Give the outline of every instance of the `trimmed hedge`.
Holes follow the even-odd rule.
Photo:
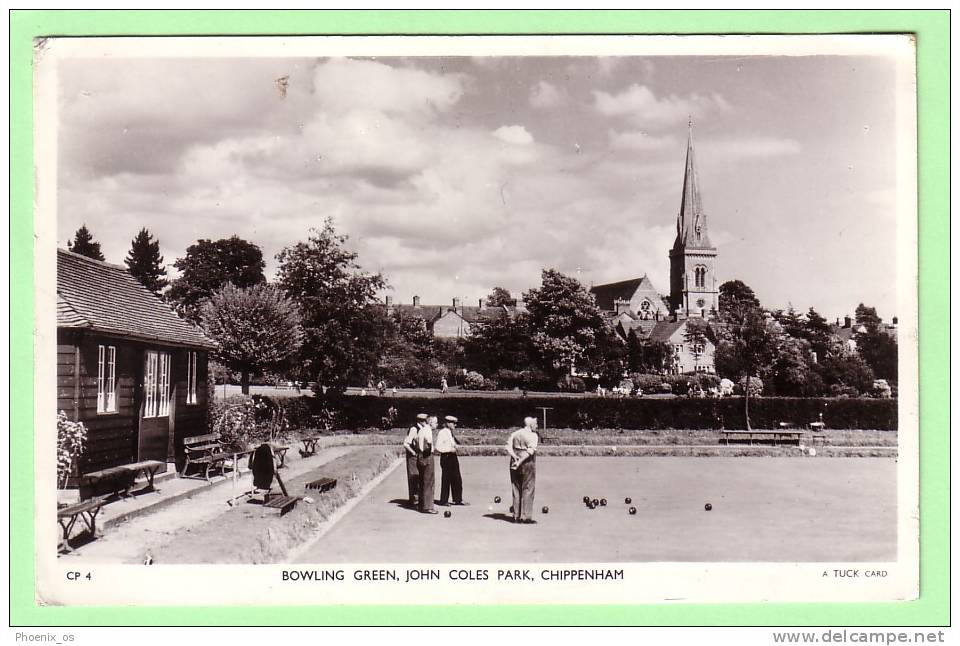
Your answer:
[[[395,407],[397,423],[402,426],[412,422],[418,412],[457,416],[462,426],[474,428],[518,428],[525,416],[543,417],[539,405],[550,408],[547,419],[549,427],[582,429],[605,428],[650,429],[745,429],[742,397],[720,399],[658,398],[601,398],[590,395],[569,398],[471,397],[431,398],[409,397],[386,398],[366,397],[345,397],[338,404],[337,427],[348,429],[378,428],[389,407]],[[776,428],[778,423],[785,422],[801,427],[818,420],[821,413],[827,428],[897,430],[897,401],[880,399],[772,398],[750,399],[750,417],[753,428]],[[303,398],[317,405],[314,398]]]

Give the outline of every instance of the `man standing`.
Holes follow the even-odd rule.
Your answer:
[[[447,415],[445,419],[445,427],[439,430],[436,441],[436,450],[440,457],[440,465],[442,473],[441,484],[440,505],[446,506],[452,489],[453,504],[459,506],[467,504],[462,501],[462,481],[457,452],[457,443],[453,433],[459,420],[455,417]]]
[[[420,427],[417,438],[418,444],[418,453],[417,462],[419,477],[419,510],[423,513],[434,514],[438,513],[434,508],[435,484],[435,462],[433,457],[434,447],[434,431],[439,424],[436,416],[427,417],[427,423]]]
[[[426,424],[427,416],[425,413],[417,414],[417,423],[409,429],[407,434],[403,442],[405,452],[408,489],[408,504],[412,507],[417,506],[419,487],[419,474],[417,461],[419,448],[418,437],[419,431],[422,426]]]
[[[508,440],[506,448],[511,459],[510,464],[510,474],[513,498],[514,522],[532,524],[536,522],[532,517],[533,511],[535,488],[535,475],[536,471],[535,454],[538,445],[537,420],[533,417],[525,417],[524,422],[524,428],[515,431]]]

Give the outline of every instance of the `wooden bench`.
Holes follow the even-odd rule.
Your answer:
[[[263,505],[264,509],[276,510],[279,512],[279,516],[282,516],[288,512],[295,508],[296,504],[300,498],[292,496],[278,496],[272,498]]]
[[[319,479],[309,482],[305,485],[305,489],[314,489],[321,493],[334,489],[337,485],[337,480],[330,478],[319,478]]]
[[[223,452],[218,433],[184,438],[183,442],[185,458],[181,476],[185,478],[190,464],[203,465],[205,479],[209,482],[211,470],[218,467],[223,474],[225,462],[230,455]]]
[[[786,443],[799,445],[803,434],[803,430],[793,429],[781,429],[765,430],[725,430],[721,431],[719,440],[721,444],[729,444],[732,442],[748,442],[752,445],[756,442],[771,442],[776,445]]]
[[[109,488],[116,497],[127,497],[137,477],[141,475],[145,476],[147,483],[142,491],[155,491],[154,478],[157,472],[166,467],[166,463],[154,460],[144,461],[121,465],[84,474],[80,478],[79,486],[81,499],[86,499],[99,493],[97,489],[105,486]]]
[[[57,518],[62,530],[59,548],[66,552],[70,552],[71,548],[69,544],[70,535],[78,519],[82,519],[91,537],[95,539],[97,534],[96,525],[96,517],[105,502],[105,498],[97,498],[74,504],[57,510]]]
[[[302,437],[300,441],[303,443],[303,449],[301,453],[303,457],[311,456],[315,454],[318,441],[322,437],[319,435]]]

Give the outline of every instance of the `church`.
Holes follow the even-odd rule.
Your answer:
[[[703,210],[696,167],[691,122],[689,126],[681,202],[676,224],[676,238],[669,252],[670,270],[670,297],[663,297],[647,276],[594,286],[590,290],[612,327],[625,339],[633,329],[640,339],[667,343],[674,348],[669,371],[676,373],[699,372],[715,373],[714,362],[715,336],[709,323],[716,318],[719,302],[719,283],[716,272],[718,250],[710,241],[707,217]],[[708,332],[702,342],[690,343],[688,330],[691,325],[701,325],[705,319]]]

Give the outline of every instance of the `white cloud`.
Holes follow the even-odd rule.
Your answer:
[[[697,149],[703,151],[704,155],[724,160],[741,159],[761,159],[799,154],[802,150],[802,145],[796,139],[764,136],[749,137],[708,139],[697,140]]]
[[[566,94],[555,86],[548,82],[540,80],[531,90],[530,97],[530,103],[534,108],[541,109],[546,109],[558,107],[565,104],[567,100]]]
[[[361,107],[390,114],[399,113],[428,116],[436,112],[445,112],[459,101],[464,91],[464,77],[451,74],[435,74],[410,68],[398,68],[374,61],[337,58],[328,60],[317,67],[314,73],[314,91],[318,109],[329,112],[347,112]]]
[[[678,140],[672,136],[660,136],[652,135],[644,131],[632,131],[622,132],[611,130],[608,133],[608,140],[612,148],[617,149],[643,151],[656,151],[674,148],[678,148]]]
[[[510,126],[503,126],[492,132],[494,137],[506,143],[518,145],[525,145],[533,143],[534,140],[532,136],[523,126],[516,125]]]
[[[593,108],[601,115],[613,117],[625,117],[635,124],[642,126],[667,126],[685,121],[690,117],[698,117],[714,109],[729,110],[731,106],[723,97],[715,93],[707,96],[695,94],[684,97],[673,95],[658,98],[650,88],[644,85],[634,84],[618,94],[612,94],[597,90],[593,91]]]

